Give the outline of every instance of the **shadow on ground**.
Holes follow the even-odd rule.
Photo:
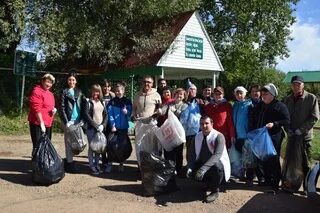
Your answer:
[[[87,162],[77,161],[75,161],[77,172],[79,174],[86,174],[97,177],[121,181],[135,182],[139,180],[140,180],[140,173],[135,165],[134,161],[129,161],[127,164],[127,160],[124,164],[124,172],[118,172],[118,163],[117,163],[113,165],[111,173],[106,173],[104,172],[98,175],[93,175],[89,167]],[[104,167],[100,165],[100,166],[103,171]]]
[[[312,197],[307,197],[295,195],[291,195],[283,192],[281,192],[276,195],[264,194],[258,194],[256,195],[248,201],[240,208],[238,212],[241,213],[260,212],[258,213],[277,212],[320,212],[320,195],[315,195]]]
[[[29,160],[6,159],[5,159],[0,159],[0,178],[13,183],[28,186],[34,186],[36,185],[32,182],[31,167],[31,161]]]
[[[195,201],[200,200],[203,196],[203,192],[199,189],[201,189],[201,185],[199,183],[191,184],[190,184],[189,180],[185,179],[177,179],[177,185],[179,186],[179,190],[169,193],[161,194],[154,196],[157,205],[160,205],[165,206],[169,203],[183,203]],[[109,186],[102,186],[101,188],[105,189],[109,191],[130,193],[139,196],[146,197],[145,193],[142,183],[138,183],[136,184],[113,185]]]

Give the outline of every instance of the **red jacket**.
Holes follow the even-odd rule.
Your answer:
[[[231,147],[231,138],[235,138],[235,130],[232,119],[232,108],[231,104],[227,102],[216,104],[218,103],[211,103],[204,106],[204,114],[208,116],[213,119],[213,128],[222,133],[225,137],[226,141],[226,145],[228,149]]]
[[[48,90],[44,90],[40,85],[36,85],[33,89],[31,94],[29,98],[29,108],[28,121],[33,124],[40,125],[40,123],[36,117],[36,113],[41,112],[44,123],[46,127],[51,127],[53,122],[53,118],[54,118],[52,111],[55,105],[55,101],[54,96],[52,92]]]
[[[167,112],[163,112],[163,115],[160,115],[157,120],[157,126],[159,127],[164,123],[168,116]],[[167,105],[168,105],[173,102],[176,100],[172,98],[168,98],[166,99],[162,98],[162,106]]]

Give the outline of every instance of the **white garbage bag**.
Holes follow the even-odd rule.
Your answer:
[[[185,131],[182,125],[178,119],[174,114],[173,112],[169,110],[168,113],[168,117],[161,127],[154,132],[163,148],[167,151],[171,151],[176,147],[186,142],[186,138]]]

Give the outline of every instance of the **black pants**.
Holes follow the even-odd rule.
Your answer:
[[[186,160],[188,163],[189,156],[190,148],[195,138],[195,135],[191,135],[193,136],[186,136]]]
[[[304,149],[302,153],[302,165],[304,177],[303,187],[305,191],[305,178],[307,175],[310,169],[309,164],[311,157],[311,140],[312,139],[303,141],[304,145]]]
[[[172,151],[168,152],[164,150],[164,157],[166,160],[170,160],[174,162],[175,162],[175,168],[177,172],[178,173],[179,173],[181,168],[182,168],[183,162],[183,148],[184,144],[181,144],[181,145],[173,149]]]
[[[223,183],[225,182],[224,168],[222,163],[219,160],[219,162],[212,166],[205,174],[203,178],[202,182],[206,183],[210,191],[215,192],[219,191],[219,186]],[[197,161],[195,168],[194,172],[193,170],[193,175],[195,175],[197,171],[203,164],[204,163],[198,162]]]
[[[265,180],[268,183],[275,189],[278,189],[281,178],[281,171],[280,158],[280,154],[281,144],[284,137],[284,135],[282,131],[276,134],[272,135],[271,134],[271,138],[277,154],[276,156],[271,157],[264,162],[262,163]]]
[[[33,146],[32,151],[32,157],[33,155],[35,150],[38,145],[38,141],[39,141],[42,134],[40,125],[36,125],[31,123],[29,123],[29,126],[31,138]],[[52,134],[52,128],[50,127],[46,127],[46,133],[50,140],[51,140]]]

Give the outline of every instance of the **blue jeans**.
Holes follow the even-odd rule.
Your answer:
[[[94,136],[97,131],[93,128],[89,128],[87,131],[88,143],[89,143],[88,152],[88,159],[90,168],[97,167],[98,167],[100,158],[100,154],[97,153],[91,150],[93,149],[90,148],[90,144]]]

